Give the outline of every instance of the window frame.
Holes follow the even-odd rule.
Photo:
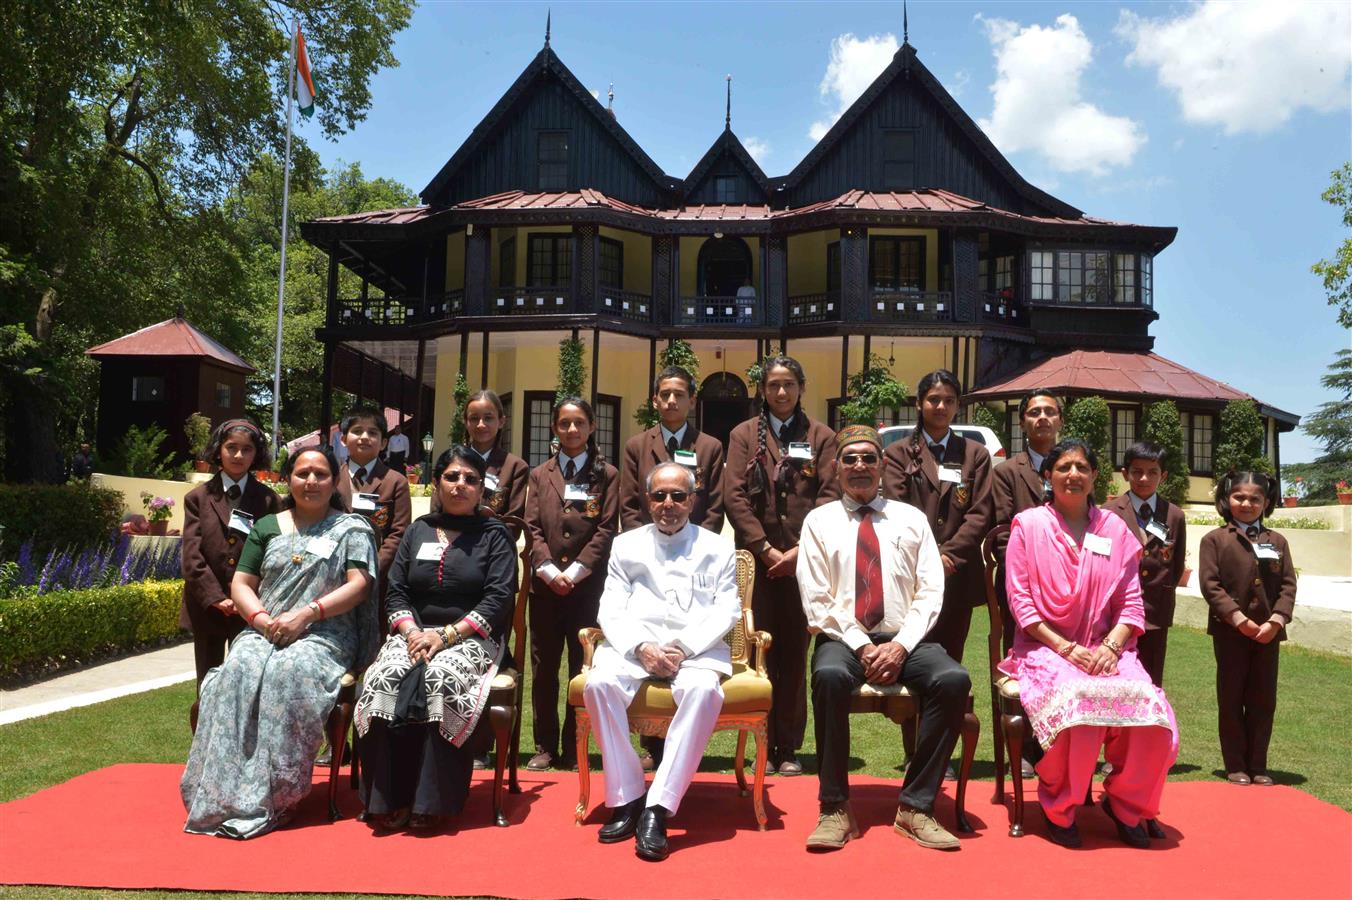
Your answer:
[[[872,292],[923,292],[927,283],[926,260],[926,240],[925,236],[900,235],[869,235],[869,284]],[[914,286],[909,283],[903,283],[903,246],[914,247],[917,273]],[[883,255],[881,251],[887,247],[887,252],[891,257],[894,285],[881,284],[874,265]]]
[[[535,458],[531,448],[533,430],[538,427],[535,411],[535,402],[543,402],[546,408],[544,427],[547,437],[545,444],[547,448],[553,440],[552,423],[552,413],[555,396],[553,391],[523,391],[523,405],[525,417],[522,437],[521,456],[531,468],[546,463],[552,454],[547,453],[542,459],[531,461]]]
[[[593,405],[597,418],[597,428],[596,441],[598,448],[609,463],[618,467],[622,441],[622,398],[616,395],[597,393]],[[608,441],[603,442],[601,435],[602,408],[609,409],[613,417],[613,433]]]
[[[841,291],[842,266],[841,259],[841,242],[838,240],[826,243],[826,290],[828,294]]]
[[[1125,464],[1125,457],[1127,449],[1139,440],[1142,420],[1142,411],[1139,405],[1110,405],[1110,445],[1112,449],[1112,458],[1111,463],[1114,469],[1121,469]],[[1119,426],[1119,415],[1129,414],[1132,418],[1131,433],[1129,437],[1123,435]]]
[[[917,167],[917,128],[890,128],[882,130],[882,138],[879,150],[880,170],[880,183],[885,191],[911,191],[916,189],[917,183],[916,171]],[[891,139],[908,138],[909,147],[895,148],[888,147]]]
[[[167,378],[162,375],[134,375],[131,379],[131,402],[139,404],[158,403],[166,402],[167,394]],[[159,396],[141,396],[142,391],[137,388],[152,389],[158,384]]]
[[[511,447],[513,400],[512,392],[507,392],[498,396],[503,408],[502,422],[498,435],[497,446],[509,452]]]
[[[562,288],[571,287],[572,270],[572,244],[573,236],[571,232],[536,232],[527,234],[527,260],[526,281],[528,286]],[[548,262],[549,280],[543,280],[537,264],[537,244],[552,243]],[[562,278],[558,275],[561,268],[563,272]],[[563,252],[558,248],[563,245]]]
[[[1026,445],[1026,437],[1022,428],[1018,404],[1007,404],[1005,412],[1006,428],[1009,438],[1009,446],[1007,450],[1007,459],[1024,450]]]
[[[498,271],[499,289],[511,287],[515,287],[516,275],[516,257],[517,239],[514,232],[511,236],[501,242],[498,247],[499,259]]]
[[[723,174],[716,174],[713,179],[714,204],[736,204],[741,202],[741,177],[733,172]]]
[[[569,130],[553,129],[541,129],[536,132],[536,189],[541,192],[562,192],[569,190],[570,178],[570,156],[571,136]],[[546,139],[561,138],[563,143],[561,152],[556,148],[545,148]]]
[[[615,290],[624,290],[624,243],[617,239],[601,236],[598,240],[597,267],[598,286]],[[606,263],[606,250],[613,250],[617,252],[616,263],[617,278],[614,282],[605,281],[605,274],[608,267]]]
[[[1018,267],[1027,280],[1029,302],[1039,305],[1067,307],[1114,307],[1153,308],[1153,254],[1137,248],[1108,246],[1030,245],[1024,253],[1024,261]],[[1106,268],[1099,270],[1088,265],[1090,255],[1106,255]],[[986,266],[986,277],[992,284],[995,280],[993,266]],[[1071,256],[1079,257],[1079,266],[1068,266]],[[1071,290],[1077,290],[1081,299],[1070,299],[1068,295]],[[1086,273],[1101,271],[1097,279],[1086,278]],[[1096,299],[1085,299],[1090,293],[1098,293]]]

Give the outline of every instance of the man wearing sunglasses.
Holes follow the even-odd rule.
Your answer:
[[[616,843],[634,836],[639,857],[655,862],[667,857],[666,818],[675,813],[700,761],[723,704],[721,678],[731,674],[730,650],[724,639],[742,613],[736,583],[735,551],[732,542],[689,521],[695,498],[695,477],[688,467],[673,461],[654,466],[645,479],[646,502],[652,523],[620,533],[613,541],[597,618],[606,638],[596,651],[583,694],[602,755],[607,805],[613,813],[598,835],[602,843]],[[669,686],[677,709],[667,733],[665,752],[646,795],[643,765],[629,740],[628,707],[641,685],[652,678]]]
[[[920,715],[917,744],[902,786],[894,829],[927,849],[958,849],[958,840],[934,820],[934,801],[961,728],[970,681],[966,670],[928,637],[942,609],[944,566],[925,514],[911,505],[880,497],[882,446],[876,430],[866,426],[847,426],[837,434],[837,471],[843,498],[811,510],[804,521],[796,572],[809,630],[817,635],[811,666],[811,685],[819,766],[819,822],[806,843],[809,850],[837,850],[859,833],[849,806],[848,767],[850,755],[849,716],[851,693],[862,684],[903,684],[919,701]]]

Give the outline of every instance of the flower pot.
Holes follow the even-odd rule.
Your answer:
[[[1299,501],[1299,497],[1283,497],[1283,503],[1284,507],[1291,508],[1297,507]]]
[[[1180,578],[1178,584],[1179,587],[1186,587],[1190,582],[1192,573],[1192,569],[1188,567],[1184,567]]]
[[[1343,492],[1337,494],[1340,504],[1345,505],[1352,505],[1352,492]]]
[[[415,485],[419,483],[419,474],[410,474],[406,476],[407,482],[411,485]]]
[[[149,534],[153,536],[164,536],[167,534],[168,522],[167,518],[162,520],[154,521],[149,522]]]
[[[210,472],[210,463],[204,460],[194,460],[194,471],[201,473],[206,473]]]

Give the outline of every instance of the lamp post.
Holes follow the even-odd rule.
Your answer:
[[[423,451],[423,479],[424,483],[430,483],[431,455],[434,445],[434,439],[430,433],[426,433],[421,440],[421,444]]]

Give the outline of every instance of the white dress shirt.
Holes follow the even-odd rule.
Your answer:
[[[1141,500],[1134,492],[1131,496],[1131,500],[1138,522],[1145,518],[1142,514],[1142,507],[1149,506],[1152,512],[1151,519],[1154,519],[1160,508],[1160,501],[1157,494],[1153,494],[1146,500]]]
[[[941,610],[945,578],[940,554],[925,514],[909,504],[877,498],[872,501],[874,528],[878,538],[883,572],[883,618],[873,629],[874,633],[896,633],[895,639],[909,654],[935,624]],[[810,511],[803,522],[796,573],[809,630],[841,640],[854,651],[870,642],[869,633],[858,623],[855,614],[856,549],[861,518],[857,511],[861,505],[848,496]]]
[[[690,523],[674,535],[663,534],[656,525],[650,524],[620,534],[612,542],[604,590],[599,602],[598,622],[607,639],[596,651],[596,664],[601,665],[603,656],[622,657],[605,661],[636,678],[649,677],[635,655],[639,645],[650,641],[660,646],[673,642],[687,655],[681,666],[709,669],[724,675],[731,675],[730,649],[724,639],[742,613],[736,582],[735,546],[730,540]]]
[[[401,432],[389,437],[387,450],[389,454],[408,454],[410,447],[409,437]]]
[[[664,425],[660,425],[661,437],[662,443],[665,447],[671,439],[675,438],[678,449],[688,428],[688,423],[682,425],[677,431],[673,432],[668,430]]]

